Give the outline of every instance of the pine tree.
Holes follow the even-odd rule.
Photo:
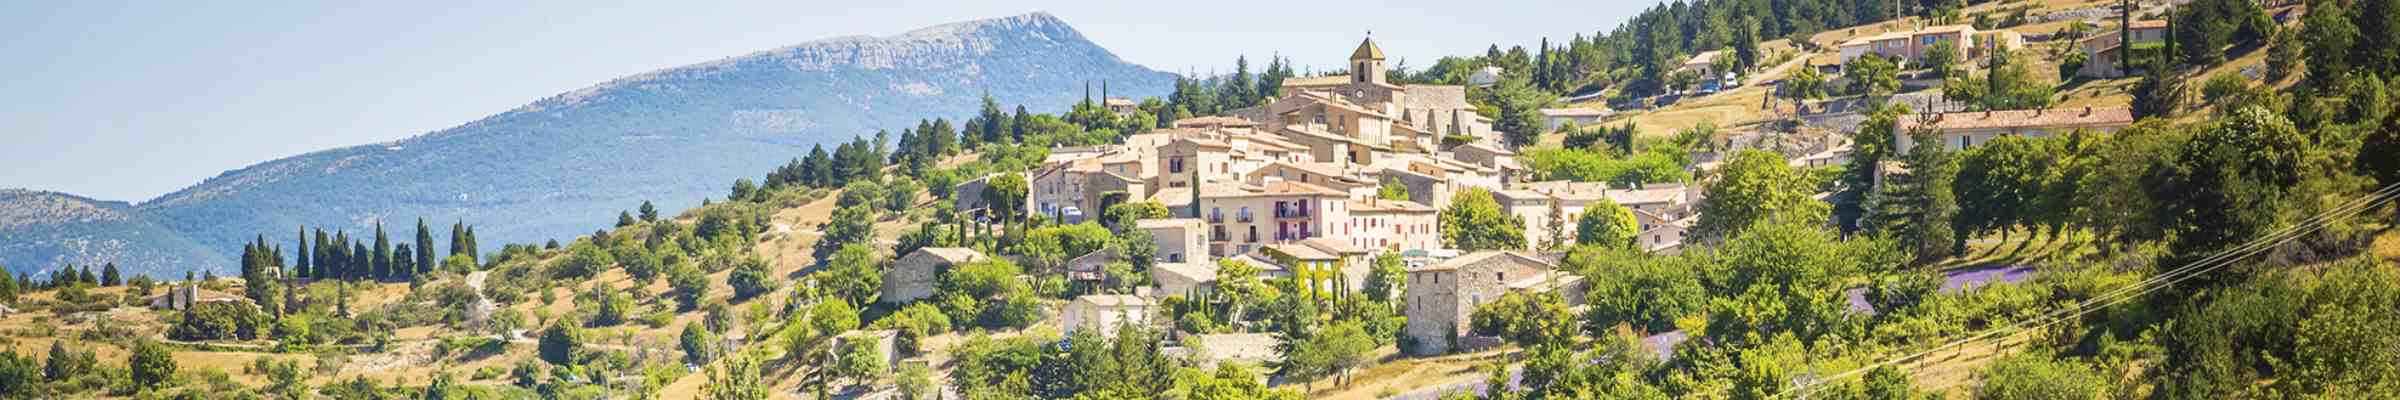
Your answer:
[[[830,157],[821,144],[812,145],[810,153],[803,160],[801,166],[801,180],[807,185],[813,187],[830,187],[832,168]]]
[[[393,249],[383,225],[379,221],[375,225],[375,232],[373,248],[373,279],[386,279],[396,276],[393,272]]]
[[[434,248],[433,237],[423,218],[419,218],[417,222],[413,253],[416,272],[431,272],[438,262],[433,252]]]
[[[980,126],[970,125],[969,129],[977,130],[982,142],[993,143],[1004,140],[1003,136],[1009,132],[1009,120],[993,97],[989,96],[988,91],[982,96],[981,109],[978,115]]]
[[[112,262],[105,264],[101,278],[101,286],[106,287],[111,287],[120,286],[122,283],[119,268]]]
[[[640,219],[645,222],[653,222],[657,221],[659,216],[657,208],[648,200],[643,201],[638,210]],[[425,244],[420,245],[429,245],[429,238]]]
[[[5,303],[12,304],[16,302],[19,290],[18,284],[19,280],[5,273],[5,268],[0,268],[0,303]]]
[[[1023,143],[1026,139],[1032,124],[1032,118],[1027,109],[1024,105],[1020,104],[1015,107],[1010,126],[1011,128],[1011,134],[1015,143]]]

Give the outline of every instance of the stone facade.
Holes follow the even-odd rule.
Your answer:
[[[1406,339],[1403,349],[1413,354],[1426,355],[1446,353],[1457,347],[1460,339],[1469,335],[1470,318],[1477,307],[1495,300],[1508,293],[1516,291],[1540,292],[1561,291],[1571,303],[1581,303],[1581,278],[1556,272],[1552,263],[1537,256],[1517,252],[1483,251],[1468,254],[1409,271],[1405,293],[1407,308],[1404,312],[1407,319],[1403,332]]]
[[[963,248],[941,248],[927,247],[908,254],[892,262],[891,267],[884,271],[880,302],[894,305],[905,304],[933,296],[935,292],[941,272],[958,264],[982,260],[987,257],[975,250]]]
[[[1144,297],[1133,295],[1087,295],[1078,297],[1066,306],[1064,311],[1062,332],[1071,334],[1088,330],[1097,335],[1112,338],[1120,327],[1126,325],[1142,326],[1152,323],[1155,303]]]

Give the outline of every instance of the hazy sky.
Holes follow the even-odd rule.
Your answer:
[[[462,124],[545,97],[627,75],[728,57],[829,37],[892,34],[931,24],[1048,11],[1131,62],[1171,71],[1227,71],[1235,55],[1249,54],[1257,65],[1274,52],[1319,69],[1335,68],[1369,29],[1389,55],[1421,68],[1438,56],[1479,53],[1490,43],[1529,45],[1544,36],[1560,39],[1610,28],[1657,0],[1503,1],[1406,0],[1381,2],[1327,1],[974,1],[871,0],[739,2],[694,0],[617,5],[607,1],[395,2],[294,1],[257,3],[174,1],[145,2],[0,0],[0,77],[0,163],[0,187],[54,190],[110,200],[143,201],[249,164],[328,148],[388,141]]]

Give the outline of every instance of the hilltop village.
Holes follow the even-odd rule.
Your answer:
[[[1994,399],[2400,397],[2400,301],[2400,118],[2388,96],[2400,67],[2390,1],[1673,2],[1601,35],[1450,58],[1413,70],[1365,37],[1333,73],[1301,74],[1279,57],[1256,75],[1245,57],[1230,76],[1184,77],[1167,98],[1114,98],[1104,83],[1062,114],[1010,110],[988,95],[967,119],[939,117],[817,148],[678,215],[644,202],[588,235],[481,250],[471,221],[454,222],[444,245],[422,220],[405,236],[314,227],[263,235],[245,247],[241,274],[160,279],[76,266],[0,279],[0,398],[512,398],[1170,399],[1961,398]]]

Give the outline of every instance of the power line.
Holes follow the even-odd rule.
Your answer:
[[[2021,331],[2027,328],[2044,328],[2128,301],[2228,265],[2238,260],[2290,242],[2322,228],[2328,223],[2338,218],[2347,218],[2400,196],[2400,184],[2393,184],[2293,225],[2278,230],[2237,247],[2222,251],[2128,286],[2109,291],[2078,303],[2073,307],[2053,311],[2040,317],[1993,329],[1918,352],[1888,359],[1815,380],[1818,384],[1835,382],[1860,375],[1873,369],[1921,358],[1934,352],[1996,337],[2000,333]],[[1779,392],[1774,397],[1804,395],[1814,390],[1813,385],[1797,385]]]

